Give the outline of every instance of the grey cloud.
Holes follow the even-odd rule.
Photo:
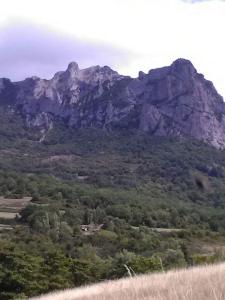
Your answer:
[[[93,65],[108,65],[115,69],[119,65],[126,64],[131,54],[121,49],[117,49],[109,45],[92,43],[92,42],[81,40],[39,27],[32,24],[11,24],[9,27],[0,28],[0,77],[6,77],[15,80],[20,80],[33,75],[39,76],[44,78],[48,78],[52,77],[54,73],[60,70],[64,70],[69,62],[76,61],[80,67],[87,67]]]

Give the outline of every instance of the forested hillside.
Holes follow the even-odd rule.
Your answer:
[[[1,220],[0,267],[0,300],[21,299],[58,289],[77,286],[106,279],[120,278],[128,274],[128,269],[136,274],[224,260],[225,232],[225,153],[195,140],[160,137],[151,137],[146,133],[135,131],[121,131],[107,132],[103,130],[91,129],[74,130],[66,128],[59,122],[56,128],[48,133],[44,141],[40,142],[34,131],[24,130],[20,116],[11,118],[2,112],[1,118],[5,121],[0,130],[0,213]],[[23,201],[22,207],[18,210],[18,201]],[[16,218],[9,218],[9,213],[16,214]]]

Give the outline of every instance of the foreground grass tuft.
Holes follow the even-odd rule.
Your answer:
[[[225,263],[221,264],[204,266],[180,270],[170,271],[166,273],[162,273],[146,275],[107,282],[81,288],[73,289],[51,294],[37,298],[32,298],[32,300],[113,300],[192,300],[220,300],[225,299],[225,285],[224,281],[225,275]]]

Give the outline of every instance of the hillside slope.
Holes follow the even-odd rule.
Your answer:
[[[125,279],[103,283],[87,287],[68,290],[62,292],[50,294],[42,297],[32,298],[32,300],[115,300],[196,300],[221,300],[225,299],[225,286],[224,282],[225,268],[225,263],[218,265],[212,265],[181,270],[135,277],[131,279]]]
[[[27,198],[32,199],[29,205],[23,209],[16,220],[1,218],[2,227],[7,226],[14,229],[1,231],[0,256],[0,300],[24,299],[49,292],[123,277],[127,275],[124,263],[137,274],[142,274],[161,270],[160,260],[165,270],[225,260],[225,191],[224,187],[225,177],[225,153],[195,140],[178,139],[151,137],[147,134],[133,133],[110,134],[101,130],[89,130],[73,131],[63,127],[51,132],[45,141],[41,143],[15,137],[13,127],[14,123],[6,135],[0,133],[0,193],[2,201],[2,217],[9,213],[15,214],[15,205],[9,206],[9,198],[17,202]],[[81,229],[85,225],[93,228],[93,224],[101,230],[85,232]]]

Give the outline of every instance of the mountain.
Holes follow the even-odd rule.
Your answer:
[[[201,140],[220,149],[225,149],[225,105],[222,98],[217,92],[212,83],[205,79],[203,75],[198,73],[190,61],[183,59],[177,59],[171,66],[150,70],[147,74],[140,72],[138,78],[133,78],[121,75],[106,66],[102,67],[96,66],[81,70],[75,62],[70,63],[66,71],[56,73],[52,79],[48,80],[32,77],[19,82],[12,82],[8,79],[0,79],[0,105],[5,115],[9,114],[12,119],[14,115],[21,116],[25,127],[37,130],[40,134],[40,141],[44,140],[46,135],[59,121],[69,128],[98,128],[111,131],[125,129],[140,130],[156,136],[168,136],[189,137]]]
[[[92,283],[124,277],[130,272],[140,274],[175,268],[225,261],[225,151],[218,149],[224,147],[223,138],[224,103],[211,83],[198,73],[189,61],[181,59],[176,61],[169,67],[153,70],[146,74],[142,73],[135,79],[119,75],[108,67],[96,67],[80,70],[76,63],[71,63],[66,71],[57,73],[50,81],[34,77],[18,82],[11,82],[8,78],[0,80],[0,233],[0,300],[11,300],[29,298],[56,290],[62,290]]]

